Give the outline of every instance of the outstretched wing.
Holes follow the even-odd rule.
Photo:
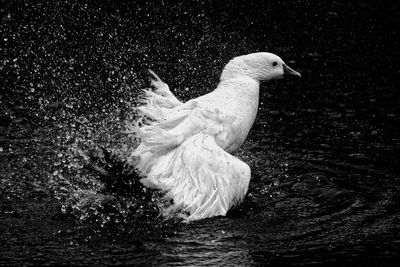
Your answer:
[[[173,200],[173,205],[165,209],[165,214],[181,211],[185,214],[189,214],[187,220],[195,220],[214,216],[223,215],[234,205],[241,202],[247,191],[250,178],[250,169],[248,165],[226,152],[217,145],[214,137],[206,134],[198,133],[186,140],[178,147],[159,157],[157,161],[152,167],[146,178],[141,180],[144,185],[159,188],[167,192],[166,197]]]
[[[135,131],[140,138],[141,142],[137,149],[134,151],[133,156],[139,157],[137,164],[137,168],[145,177],[157,160],[157,158],[170,150],[175,149],[193,136],[199,133],[205,134],[218,139],[218,141],[228,139],[228,135],[232,133],[231,129],[234,118],[221,112],[218,108],[210,108],[199,104],[196,100],[192,100],[174,109],[170,110],[166,117],[162,118],[154,119],[146,125],[140,127],[136,125]],[[148,108],[143,107],[144,110]]]
[[[144,124],[140,125],[139,120],[132,128],[141,142],[132,155],[135,160],[135,166],[144,178],[140,181],[146,186],[166,191],[166,199],[173,199],[173,204],[165,209],[165,214],[183,211],[187,220],[192,220],[221,215],[225,215],[228,210],[242,199],[247,191],[250,175],[250,167],[243,162],[223,150],[224,146],[228,141],[235,127],[235,117],[221,111],[217,102],[205,101],[206,97],[212,98],[214,94],[191,100],[183,104],[176,99],[169,90],[168,86],[164,83],[153,73],[156,79],[152,83],[158,89],[154,91],[146,91],[147,96],[145,104],[138,108],[143,118],[147,119]]]

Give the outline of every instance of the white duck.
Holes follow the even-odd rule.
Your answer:
[[[247,192],[251,174],[250,167],[245,163],[230,154],[239,148],[245,140],[254,122],[258,109],[260,81],[282,78],[284,74],[301,75],[286,65],[281,58],[271,53],[261,52],[235,57],[225,67],[220,78],[220,82],[214,91],[183,103],[172,94],[168,87],[154,72],[150,71],[156,80],[151,81],[156,91],[145,90],[144,104],[138,108],[141,115],[132,129],[140,139],[141,143],[131,156],[135,159],[135,166],[142,177],[141,182],[147,187],[163,190],[167,199],[172,200],[172,204],[169,208],[164,210],[165,213],[178,212],[188,221],[226,214],[231,207],[241,202]]]

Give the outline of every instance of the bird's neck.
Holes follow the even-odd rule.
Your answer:
[[[218,86],[215,90],[215,92],[220,92],[223,94],[240,99],[241,98],[250,98],[258,101],[259,93],[259,82],[249,77],[243,76],[238,76],[240,77],[225,80],[221,80]]]
[[[228,63],[224,68],[220,78],[221,83],[223,81],[224,81],[239,77],[240,76],[248,76],[246,75],[246,71],[243,67],[240,61],[236,59],[233,59],[228,62]]]

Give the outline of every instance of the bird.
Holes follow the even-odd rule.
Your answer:
[[[138,113],[137,119],[129,125],[129,130],[140,143],[129,156],[140,176],[140,181],[144,186],[164,192],[164,203],[170,203],[163,208],[163,214],[167,216],[178,215],[188,222],[218,216],[225,216],[229,209],[241,203],[247,192],[251,176],[250,166],[231,154],[239,149],[244,142],[255,120],[259,104],[260,82],[282,78],[287,75],[301,76],[301,74],[288,66],[279,56],[268,52],[258,52],[235,57],[226,64],[220,77],[219,83],[214,91],[182,103],[154,71],[149,70],[152,77],[151,88],[144,89],[140,104],[136,109]]]

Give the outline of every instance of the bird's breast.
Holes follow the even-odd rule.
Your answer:
[[[218,91],[221,100],[218,107],[222,113],[226,114],[227,119],[223,121],[223,130],[216,137],[216,141],[219,146],[228,152],[233,152],[241,146],[245,140],[255,120],[258,109],[259,99],[259,84],[252,81],[241,80],[229,87]]]
[[[255,120],[258,108],[258,101],[250,102],[244,101],[248,103],[243,103],[243,105],[237,105],[233,111],[233,115],[234,119],[232,123],[223,123],[223,131],[216,136],[216,141],[219,146],[228,152],[233,152],[239,148],[244,142]]]

